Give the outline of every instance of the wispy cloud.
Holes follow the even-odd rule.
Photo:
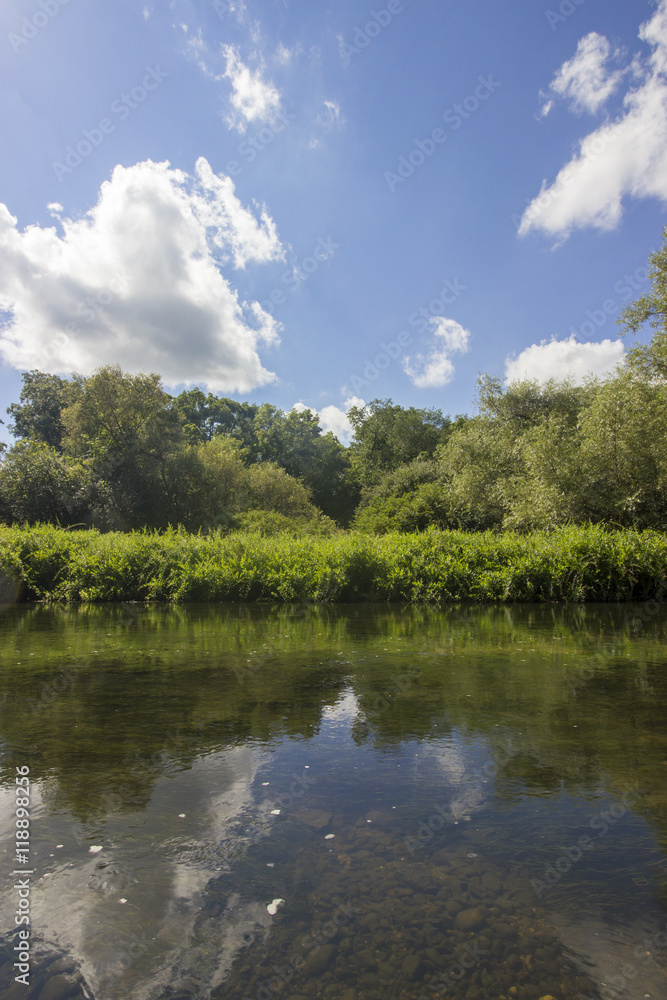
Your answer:
[[[536,229],[565,239],[574,228],[594,227],[605,231],[619,225],[623,210],[623,199],[628,196],[639,198],[654,197],[667,204],[667,0],[661,0],[652,19],[641,26],[639,36],[653,51],[635,59],[630,67],[634,80],[624,95],[622,112],[615,121],[607,122],[581,140],[578,153],[562,168],[551,186],[545,181],[540,192],[524,212],[519,229],[519,236]],[[619,86],[620,76],[605,69],[608,41],[589,34],[580,44],[577,56],[556,75],[561,95],[570,101],[574,110],[597,111]]]
[[[561,340],[543,341],[539,344],[534,344],[525,349],[516,357],[508,357],[505,362],[505,376],[510,382],[526,379],[536,379],[540,381],[571,379],[574,384],[581,385],[589,376],[602,377],[612,374],[616,367],[623,359],[625,351],[621,341],[608,339],[595,343],[579,343],[574,336]]]
[[[120,363],[128,372],[159,371],[170,385],[199,382],[213,390],[246,392],[275,380],[275,375],[262,366],[258,352],[260,345],[277,345],[280,326],[255,302],[242,302],[221,269],[237,270],[252,262],[260,264],[285,257],[274,223],[263,208],[257,217],[239,202],[230,177],[215,175],[206,159],[198,159],[194,176],[148,160],[130,167],[116,166],[111,179],[102,185],[97,204],[80,220],[61,220],[62,235],[53,227],[30,226],[21,233],[7,206],[0,204],[0,308],[11,317],[1,330],[0,356],[16,369],[42,368],[47,347],[51,372],[88,372],[105,363]],[[50,206],[57,216],[61,205]],[[114,285],[109,277],[121,275]]]
[[[241,61],[238,46],[224,45],[222,49],[226,62],[224,77],[230,80],[232,88],[230,102],[233,110],[228,120],[230,125],[241,132],[245,131],[248,123],[255,122],[267,123],[277,118],[282,109],[280,94],[272,83],[263,79],[261,69],[253,71]]]
[[[186,23],[181,23],[179,26],[185,38],[185,55],[189,60],[194,61],[202,73],[208,78],[214,80],[221,80],[224,78],[221,74],[217,74],[211,66],[211,55],[203,38],[201,28],[196,33],[192,33],[189,27]]]
[[[281,43],[279,43],[276,49],[275,55],[275,59],[278,64],[282,66],[289,66],[295,53]]]
[[[451,381],[455,372],[452,355],[458,353],[465,353],[469,348],[470,333],[454,320],[443,317],[434,317],[429,321],[434,333],[434,343],[429,353],[416,355],[413,360],[409,355],[403,359],[403,369],[417,388],[435,388],[443,386]]]
[[[342,113],[340,106],[336,100],[324,100],[323,103],[324,110],[320,112],[316,120],[318,124],[327,127],[341,127],[346,124],[346,120]]]

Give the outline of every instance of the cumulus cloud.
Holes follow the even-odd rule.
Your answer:
[[[0,310],[8,315],[0,331],[0,356],[16,369],[41,369],[56,373],[89,372],[104,364],[117,363],[130,372],[157,371],[168,385],[199,382],[213,391],[246,392],[275,380],[275,375],[263,367],[258,354],[259,346],[279,343],[279,325],[255,302],[242,302],[219,268],[241,269],[251,262],[260,264],[285,258],[274,224],[263,208],[258,217],[239,203],[230,177],[215,175],[205,158],[198,159],[194,176],[150,160],[128,167],[116,166],[110,181],[103,183],[96,206],[79,220],[61,219],[61,236],[55,227],[30,226],[21,233],[7,206],[0,204]]]
[[[609,99],[619,86],[623,75],[621,70],[609,70],[609,63],[612,57],[618,57],[619,52],[613,52],[608,39],[592,31],[579,42],[575,56],[561,67],[551,84],[551,90],[560,97],[569,100],[571,108],[576,112],[596,113]]]
[[[403,369],[417,388],[442,387],[452,380],[455,370],[451,357],[454,353],[465,353],[469,347],[470,333],[455,321],[444,317],[433,317],[429,322],[433,329],[435,344],[427,355],[419,354],[413,359],[407,355],[403,360]]]
[[[616,367],[624,358],[624,348],[621,341],[608,339],[595,343],[579,343],[573,335],[563,340],[543,341],[539,344],[532,345],[524,350],[516,357],[508,357],[505,362],[505,375],[509,382],[527,379],[536,379],[543,383],[553,378],[558,380],[571,379],[574,384],[582,385],[588,376],[603,378],[613,373]]]
[[[523,214],[518,231],[522,236],[534,229],[566,239],[574,228],[594,227],[603,230],[613,229],[620,223],[625,196],[638,198],[655,197],[667,205],[667,0],[661,0],[651,20],[641,26],[639,36],[653,50],[632,64],[634,82],[624,95],[622,111],[615,121],[607,122],[581,140],[578,151],[560,171],[551,187],[544,181],[541,190]],[[609,75],[599,61],[602,51],[600,43],[596,42],[598,57],[589,55],[588,72],[567,70],[562,80],[562,93],[588,110],[598,107],[597,100],[608,99],[610,86],[618,84],[614,74]],[[602,75],[594,83],[596,66]]]
[[[320,425],[324,433],[331,431],[341,443],[348,446],[353,435],[353,429],[347,414],[353,406],[364,407],[366,403],[361,398],[352,396],[345,400],[342,408],[333,405],[329,405],[320,410],[316,410],[300,402],[294,405],[292,409],[302,412],[307,409],[318,415]]]
[[[238,47],[224,44],[222,51],[226,61],[225,77],[231,81],[232,93],[230,100],[233,110],[228,123],[243,133],[250,122],[259,122],[266,123],[276,119],[281,112],[281,101],[279,92],[271,83],[264,80],[260,71],[254,72],[241,61]]]

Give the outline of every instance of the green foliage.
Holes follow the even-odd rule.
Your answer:
[[[279,535],[290,535],[294,537],[300,537],[304,535],[329,536],[340,533],[335,523],[324,515],[319,514],[315,518],[303,516],[291,517],[274,511],[254,509],[240,514],[234,517],[233,529],[245,534],[258,534],[265,537],[271,537]]]
[[[209,394],[205,395],[198,387],[183,392],[173,400],[175,409],[180,413],[184,423],[184,431],[189,443],[196,444],[212,440],[216,435],[223,435],[231,439],[240,446],[243,454],[248,460],[256,460],[257,442],[254,426],[254,420],[259,406]]]
[[[160,376],[155,374],[133,376],[123,372],[117,364],[99,369],[88,378],[77,376],[75,380],[78,387],[77,399],[64,410],[62,417],[66,432],[65,448],[71,454],[103,458],[116,457],[121,464],[126,454],[159,461],[173,443],[182,441],[181,422],[175,409],[170,406],[171,399],[162,388]]]
[[[108,487],[98,479],[90,462],[72,458],[58,453],[56,449],[38,441],[17,443],[6,455],[0,469],[0,519],[8,524],[32,524],[38,521],[47,521],[64,526],[79,525],[90,522],[95,511],[102,515],[111,503]]]
[[[322,434],[317,415],[308,410],[285,412],[270,404],[250,404],[204,394],[200,389],[191,389],[174,398],[174,405],[184,421],[184,433],[189,443],[201,443],[222,437],[239,446],[239,455],[246,464],[274,463],[293,477],[300,479],[310,489],[314,503],[327,514],[342,522],[349,520],[354,506],[354,498],[346,479],[348,460],[346,450],[331,433]]]
[[[504,386],[500,380],[483,377],[480,381],[480,415],[457,429],[438,453],[445,482],[450,525],[470,530],[549,529],[572,523],[605,523],[619,527],[667,529],[667,447],[664,431],[667,408],[667,383],[648,373],[642,355],[631,354],[627,364],[603,384],[592,380],[579,388],[566,381],[541,385],[531,380]]]
[[[360,531],[381,534],[394,531],[405,532],[423,531],[429,526],[444,528],[450,525],[450,513],[440,464],[431,459],[417,459],[385,474],[372,492],[366,494],[365,502],[358,508],[352,527]]]
[[[303,483],[287,474],[285,470],[273,463],[266,462],[261,464],[254,465],[247,469],[239,509],[273,511],[286,517],[296,518],[315,519],[318,515],[317,508],[311,503],[309,490]]]
[[[26,598],[71,601],[161,600],[166,601],[291,601],[358,602],[372,601],[434,603],[446,601],[634,601],[652,598],[667,578],[667,539],[663,533],[607,530],[601,527],[570,527],[527,535],[428,530],[419,534],[387,534],[381,537],[357,534],[318,537],[258,531],[195,535],[182,530],[99,534],[95,531],[68,532],[48,525],[34,528],[0,528],[0,570],[20,582]]]
[[[667,334],[667,226],[663,230],[663,243],[660,250],[650,255],[649,260],[651,267],[649,275],[652,281],[651,292],[641,296],[633,303],[627,306],[620,315],[618,322],[622,325],[624,333],[630,332],[637,333],[648,321],[654,329]]]
[[[664,384],[667,380],[667,226],[663,230],[663,243],[661,249],[650,255],[649,260],[651,267],[649,274],[652,281],[651,292],[642,296],[624,309],[618,321],[623,328],[622,333],[636,333],[648,323],[656,331],[649,345],[638,345],[629,352],[629,367],[645,381]]]
[[[255,460],[263,463],[270,462],[277,464],[290,475],[301,480],[310,490],[314,503],[326,514],[343,523],[348,521],[353,511],[355,498],[347,480],[349,461],[346,451],[332,433],[322,434],[318,416],[307,409],[302,411],[292,410],[286,413],[267,403],[258,408],[253,425],[256,444]]]
[[[62,412],[71,400],[72,395],[76,388],[70,382],[57,376],[34,370],[23,373],[23,384],[20,397],[20,403],[14,403],[7,408],[7,412],[14,420],[8,427],[13,436],[21,440],[31,440],[43,443],[60,450],[65,429],[62,420]]]
[[[438,446],[444,442],[451,431],[452,423],[449,417],[444,417],[439,409],[419,410],[412,407],[406,409],[392,403],[391,399],[385,400],[375,399],[364,407],[351,407],[348,417],[354,429],[354,436],[349,450],[351,467],[350,478],[360,491],[372,491],[378,484],[384,474],[409,463],[419,457],[433,457]]]

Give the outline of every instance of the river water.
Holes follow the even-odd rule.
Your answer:
[[[451,608],[196,606],[163,607],[128,605],[74,608],[12,607],[0,615],[0,996],[9,1000],[129,1000],[316,1000],[450,1000],[634,1000],[667,999],[667,609],[663,606],[532,606]],[[29,869],[16,860],[15,778],[27,769],[30,783]],[[29,987],[16,981],[18,877],[29,880]]]

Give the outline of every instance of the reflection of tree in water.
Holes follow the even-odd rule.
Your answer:
[[[667,677],[662,668],[667,632],[667,615],[660,610],[639,630],[631,607],[613,606],[450,607],[446,609],[365,607],[317,608],[303,604],[293,608],[248,606],[140,607],[131,615],[122,607],[8,609],[0,620],[0,635],[6,666],[0,673],[0,728],[3,737],[2,774],[9,779],[16,763],[30,763],[33,780],[48,776],[53,807],[71,809],[80,819],[103,813],[109,795],[119,796],[124,808],[140,808],[148,801],[154,781],[168,766],[189,767],[199,755],[249,743],[265,746],[281,738],[310,739],[319,729],[324,708],[333,705],[346,684],[353,689],[360,710],[351,732],[356,743],[372,742],[376,749],[396,747],[403,741],[443,739],[453,728],[484,738],[492,752],[510,730],[519,750],[500,766],[494,778],[495,795],[510,803],[521,788],[542,794],[595,791],[601,780],[641,784],[643,809],[655,822],[664,812],[663,708],[667,699]]]

